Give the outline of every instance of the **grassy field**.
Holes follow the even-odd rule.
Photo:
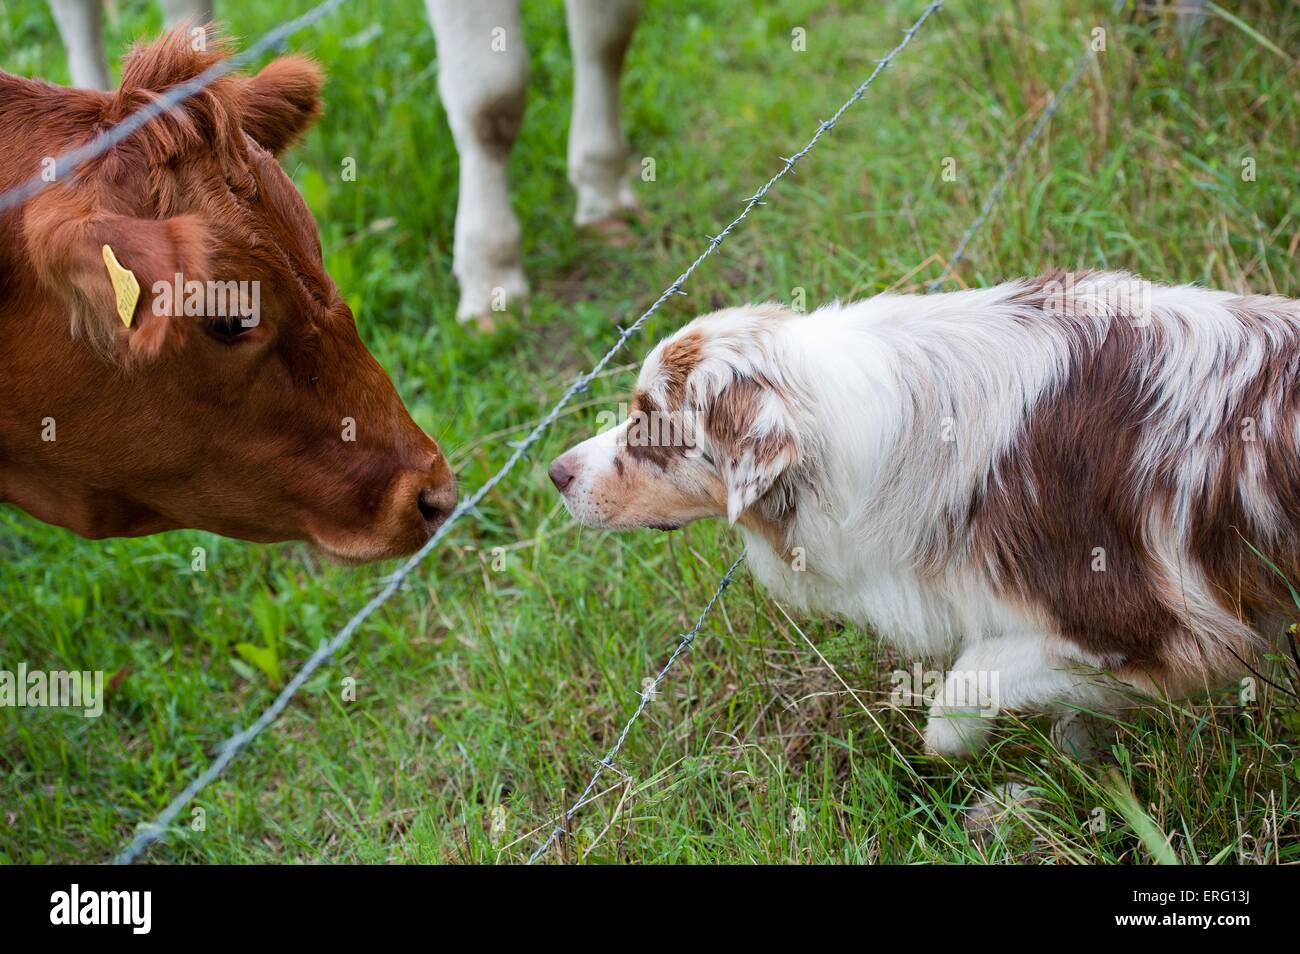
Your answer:
[[[150,858],[170,862],[519,862],[552,816],[582,785],[740,545],[719,523],[668,534],[603,534],[575,527],[545,477],[546,462],[629,396],[635,363],[655,339],[702,310],[805,292],[809,306],[933,279],[1011,153],[1098,26],[1107,24],[1106,47],[1034,149],[958,271],[973,286],[1056,267],[1131,268],[1149,278],[1300,296],[1299,15],[1283,0],[1244,0],[1185,47],[1159,13],[1109,18],[1109,2],[949,3],[827,139],[661,313],[634,346],[496,492],[221,779]],[[528,313],[488,338],[457,326],[450,263],[457,161],[436,90],[434,42],[418,0],[356,0],[293,43],[327,66],[326,117],[284,163],[318,217],[329,269],[355,309],[363,337],[391,374],[418,422],[439,439],[468,490],[490,475],[518,436],[657,294],[891,48],[923,4],[729,0],[687,5],[650,0],[624,76],[626,118],[636,157],[654,157],[656,181],[636,183],[646,214],[624,248],[574,230],[564,162],[571,75],[559,3],[524,3],[533,70],[527,118],[512,166],[534,295]],[[858,628],[782,611],[744,572],[632,733],[622,757],[553,859],[574,862],[1145,862],[1168,855],[1187,862],[1300,861],[1300,720],[1291,702],[1266,687],[1245,703],[1236,692],[1156,709],[1121,725],[1113,762],[1087,766],[1055,754],[1039,722],[1010,723],[980,760],[959,767],[922,755],[919,711],[889,705],[889,671],[904,665]],[[0,668],[104,669],[112,684],[102,718],[49,709],[0,709],[0,862],[104,861],[207,763],[221,739],[252,720],[313,648],[373,593],[386,569],[324,565],[305,546],[252,546],[196,532],[89,543],[0,508]],[[40,0],[0,0],[0,68],[67,81],[54,23]],[[965,810],[1010,779],[1032,786],[1036,799],[979,832],[964,824]],[[220,0],[217,11],[247,40],[309,4]],[[114,53],[161,26],[154,4],[121,0],[107,36]],[[207,572],[191,572],[192,547],[208,548]],[[358,161],[355,183],[338,174],[347,156]],[[805,28],[807,52],[792,51],[793,28]],[[944,157],[956,159],[956,181],[943,180]],[[343,680],[356,680],[356,701],[343,701]],[[256,667],[238,644],[264,647]]]

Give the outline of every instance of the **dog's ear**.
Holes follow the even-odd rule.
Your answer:
[[[734,524],[744,512],[767,493],[785,470],[799,460],[798,440],[789,411],[779,391],[770,383],[746,376],[733,378],[707,405],[704,416],[704,429],[725,488],[728,521]]]

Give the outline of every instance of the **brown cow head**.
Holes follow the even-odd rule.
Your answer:
[[[65,184],[55,184],[0,218],[0,498],[85,536],[138,535],[179,528],[198,528],[253,541],[309,539],[337,558],[359,561],[409,553],[420,546],[455,504],[454,480],[437,445],[413,422],[385,373],[359,339],[352,314],[323,267],[320,241],[310,212],[275,159],[319,114],[322,73],[310,60],[285,56],[252,77],[229,75],[152,122]],[[0,188],[27,177],[44,156],[62,154],[218,60],[224,51],[195,52],[186,34],[176,33],[133,53],[125,63],[121,88],[111,95],[0,76]],[[118,314],[104,246],[135,276],[141,291],[128,326]]]

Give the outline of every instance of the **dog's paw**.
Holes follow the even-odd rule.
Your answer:
[[[924,731],[924,741],[926,754],[951,758],[965,758],[973,755],[983,748],[991,731],[991,720],[980,715],[977,710],[937,709],[932,710]]]
[[[976,840],[985,844],[1002,834],[1015,822],[1025,816],[1039,800],[1034,789],[1024,783],[1008,782],[996,787],[993,791],[982,794],[962,812],[962,827]]]
[[[1085,712],[1073,712],[1058,718],[1053,722],[1050,731],[1050,740],[1062,754],[1081,762],[1097,762],[1109,755],[1114,734],[1114,726]]]

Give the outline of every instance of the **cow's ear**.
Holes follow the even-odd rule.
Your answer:
[[[729,383],[708,402],[703,411],[707,439],[712,448],[715,462],[725,489],[728,521],[734,524],[746,510],[768,493],[781,475],[799,460],[799,448],[795,428],[784,399],[773,385],[747,377],[738,377]]]
[[[241,109],[241,125],[245,132],[265,149],[278,156],[312,125],[321,112],[324,75],[321,69],[314,61],[300,55],[290,55],[275,59],[254,76],[244,81]]]
[[[181,289],[190,281],[205,282],[208,276],[208,235],[200,220],[188,215],[157,221],[117,215],[59,216],[59,208],[35,202],[24,221],[25,238],[35,271],[46,292],[64,300],[69,308],[73,329],[104,353],[139,360],[155,357],[162,348],[175,311],[173,299],[178,275]]]

